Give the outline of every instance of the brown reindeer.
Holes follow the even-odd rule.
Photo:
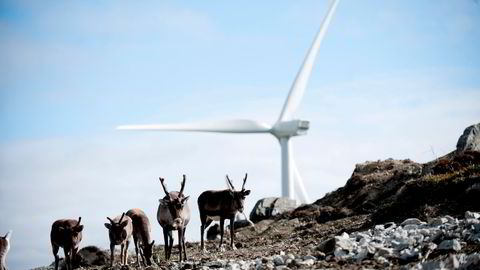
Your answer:
[[[58,268],[59,259],[58,252],[61,246],[64,250],[65,258],[66,262],[67,270],[73,269],[72,265],[72,261],[75,257],[79,246],[79,244],[82,239],[82,235],[83,225],[80,225],[81,217],[79,217],[78,220],[68,219],[62,219],[55,221],[52,225],[51,233],[50,235],[53,254],[55,258],[55,270],[59,269]]]
[[[174,191],[168,192],[163,178],[159,178],[164,191],[166,195],[164,198],[159,200],[159,205],[157,213],[157,219],[160,225],[163,229],[165,248],[165,259],[168,260],[170,259],[173,243],[172,230],[178,230],[179,252],[179,261],[182,261],[182,250],[183,252],[183,259],[187,260],[185,241],[185,231],[190,219],[190,210],[187,201],[189,196],[185,197],[183,193],[187,176],[183,175],[183,179],[181,184],[181,188],[179,192]]]
[[[150,238],[151,228],[150,223],[148,218],[144,212],[140,209],[136,208],[128,211],[126,215],[131,218],[133,226],[133,236],[137,261],[138,266],[140,267],[139,252],[144,266],[151,266],[152,251],[155,241],[150,242],[151,236]]]
[[[224,223],[225,219],[230,219],[230,226],[231,238],[230,245],[232,249],[236,249],[233,243],[234,241],[234,226],[235,216],[238,211],[243,213],[244,207],[244,201],[246,196],[250,194],[250,190],[246,190],[244,188],[247,178],[247,174],[245,174],[241,191],[236,191],[228,175],[226,176],[227,184],[229,188],[225,190],[215,191],[209,190],[202,193],[197,199],[201,222],[201,248],[202,252],[206,252],[204,245],[204,230],[210,225],[213,220],[220,219],[220,233],[221,237],[220,241],[219,250],[223,250],[222,246],[223,242],[224,228]]]
[[[0,236],[0,270],[7,270],[6,261],[6,257],[8,252],[10,248],[10,239],[12,232],[13,231],[9,231],[4,237]]]
[[[121,245],[121,250],[120,257],[122,265],[127,265],[128,249],[129,244],[129,240],[132,235],[132,222],[131,218],[127,216],[126,217],[124,212],[121,216],[116,216],[113,220],[107,216],[107,219],[111,222],[103,224],[107,228],[109,232],[110,246],[111,255],[110,266],[113,267],[114,259],[114,253],[115,245]]]

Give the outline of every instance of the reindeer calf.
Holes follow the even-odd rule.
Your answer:
[[[107,218],[111,223],[104,223],[105,227],[108,229],[109,233],[110,247],[111,255],[110,266],[113,267],[114,257],[114,253],[115,245],[121,245],[121,250],[120,257],[122,265],[127,265],[127,263],[129,240],[132,235],[132,222],[131,218],[127,216],[125,218],[125,212],[120,216],[116,216],[113,220],[107,216]]]
[[[153,246],[155,241],[150,242],[151,238],[150,239],[151,228],[149,220],[145,213],[140,209],[135,208],[128,211],[126,215],[131,218],[133,226],[133,236],[138,266],[140,267],[139,255],[139,251],[144,266],[151,265],[152,252]]]
[[[4,237],[0,236],[0,270],[7,270],[6,261],[6,257],[8,252],[10,248],[10,239],[12,231],[9,231]]]
[[[244,201],[246,196],[250,194],[250,190],[245,190],[244,187],[247,179],[247,175],[246,173],[243,183],[241,191],[236,191],[227,174],[226,178],[229,189],[217,191],[213,191],[211,190],[203,192],[197,199],[201,222],[201,248],[202,252],[206,252],[204,245],[204,232],[214,219],[220,219],[220,233],[221,237],[220,241],[219,250],[222,250],[224,230],[224,223],[225,219],[230,219],[230,224],[231,240],[230,245],[232,249],[236,249],[233,243],[234,241],[234,226],[235,216],[238,211],[243,213],[244,207]]]
[[[72,264],[72,260],[74,259],[78,249],[80,241],[82,240],[82,235],[83,225],[80,225],[81,217],[79,217],[78,220],[68,219],[62,219],[55,221],[52,225],[51,233],[50,235],[53,254],[55,258],[55,270],[59,269],[58,268],[59,258],[58,253],[60,246],[64,249],[65,258],[67,267],[67,270],[73,269]]]
[[[159,205],[157,213],[157,219],[163,230],[165,246],[165,259],[169,260],[171,254],[173,243],[172,230],[178,230],[179,252],[180,250],[179,261],[182,261],[182,250],[183,252],[183,259],[187,260],[185,241],[185,231],[190,219],[190,210],[187,201],[190,196],[184,197],[183,192],[187,176],[183,175],[180,192],[172,191],[173,192],[168,192],[163,178],[159,178],[166,196],[162,199],[159,200]]]

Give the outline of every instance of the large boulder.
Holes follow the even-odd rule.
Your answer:
[[[109,260],[109,257],[106,252],[95,246],[88,246],[79,250],[75,259],[74,264],[77,266],[99,266],[106,265]]]
[[[296,207],[296,201],[288,198],[280,197],[269,197],[260,200],[256,203],[250,214],[250,220],[255,223],[266,219],[270,219],[284,212],[294,210]]]
[[[457,152],[472,151],[480,151],[480,123],[467,127],[464,131],[464,132],[460,137],[457,143]]]

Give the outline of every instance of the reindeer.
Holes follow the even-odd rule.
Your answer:
[[[247,174],[245,174],[241,191],[236,191],[227,174],[226,177],[228,188],[229,189],[217,191],[209,190],[202,193],[197,199],[201,222],[201,248],[202,252],[206,252],[204,245],[204,232],[214,219],[216,220],[220,219],[220,233],[221,237],[220,241],[219,250],[223,250],[222,243],[223,245],[224,225],[225,219],[230,219],[230,226],[231,238],[230,245],[232,249],[236,249],[233,243],[234,241],[234,226],[235,216],[238,211],[243,213],[245,197],[250,194],[250,190],[246,190],[244,188],[247,178]]]
[[[110,248],[111,253],[110,260],[110,266],[113,267],[114,257],[114,253],[115,245],[121,245],[121,250],[120,257],[122,266],[127,264],[129,240],[132,235],[132,219],[128,216],[125,217],[125,213],[122,213],[121,217],[119,216],[115,217],[112,221],[112,219],[108,217],[107,218],[111,223],[104,223],[105,227],[109,230]]]
[[[78,220],[68,219],[62,219],[55,221],[52,225],[51,233],[50,235],[53,254],[55,258],[55,270],[59,269],[58,268],[59,259],[58,252],[61,246],[64,250],[65,257],[67,268],[67,270],[73,269],[72,265],[72,261],[75,257],[78,250],[79,244],[82,239],[82,235],[83,225],[80,225],[81,217],[79,217]]]
[[[164,191],[166,195],[164,198],[159,200],[159,205],[157,213],[157,219],[160,225],[163,229],[165,248],[165,259],[168,260],[170,259],[173,243],[172,230],[178,230],[179,252],[179,261],[182,262],[182,250],[183,252],[183,259],[187,260],[185,241],[185,231],[190,219],[190,210],[187,201],[189,196],[185,197],[183,193],[187,176],[183,175],[183,179],[181,184],[181,188],[179,192],[174,191],[168,192],[164,182],[164,178],[159,178]]]
[[[12,232],[13,231],[9,231],[4,237],[0,236],[0,270],[7,270],[6,261],[6,257],[8,252],[10,248],[10,239]]]
[[[151,265],[152,251],[155,241],[150,242],[150,236],[151,228],[149,220],[145,213],[140,209],[135,208],[128,211],[126,215],[131,218],[133,226],[133,236],[138,266],[140,267],[139,254],[140,249],[140,256],[142,260],[144,266]]]

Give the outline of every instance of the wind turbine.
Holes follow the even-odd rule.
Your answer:
[[[339,0],[333,0],[330,5],[327,13],[319,29],[299,71],[292,85],[287,98],[277,121],[273,126],[258,121],[241,119],[211,122],[175,124],[130,125],[117,126],[117,129],[126,130],[176,131],[205,132],[230,133],[269,133],[278,139],[281,147],[282,183],[282,197],[287,197],[295,200],[295,192],[302,203],[307,203],[310,201],[293,157],[292,148],[290,138],[299,135],[305,135],[309,127],[309,121],[293,119],[293,114],[299,105],[305,90],[314,65],[315,59]]]

